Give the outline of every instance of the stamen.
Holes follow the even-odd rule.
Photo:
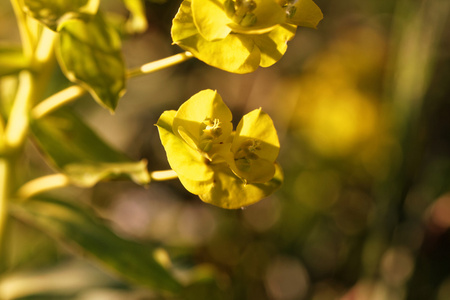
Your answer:
[[[221,127],[221,122],[217,118],[213,120],[209,119],[205,119],[202,123],[200,137],[199,145],[198,145],[201,150],[205,152],[209,152],[212,148],[215,139],[216,139],[221,136],[223,131]]]
[[[204,129],[202,129],[202,131],[201,135],[205,137],[205,138],[208,136],[212,138],[216,138],[220,136],[222,133],[221,123],[219,119],[215,119],[211,121],[211,119],[206,119],[208,120],[203,121]]]
[[[261,142],[258,140],[254,139],[250,139],[246,141],[245,141],[238,150],[235,154],[235,159],[236,161],[242,159],[247,160],[245,161],[251,160],[255,160],[259,158],[259,156],[254,152],[261,150]]]
[[[234,21],[242,26],[247,27],[254,25],[256,23],[257,19],[256,15],[251,12],[256,9],[257,5],[254,0],[236,0],[235,2],[232,0],[226,0],[224,4],[224,9],[228,17]]]

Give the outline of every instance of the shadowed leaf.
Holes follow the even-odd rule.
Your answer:
[[[90,22],[85,22],[78,20],[71,20],[66,22],[60,31],[60,37],[57,51],[59,62],[67,78],[73,82],[78,83],[85,87],[99,104],[107,108],[112,112],[116,108],[118,101],[125,91],[125,75],[126,71],[121,51],[121,42],[118,33],[105,22],[102,17],[98,16]]]
[[[12,205],[11,212],[13,216],[40,229],[52,237],[71,247],[76,253],[98,262],[107,269],[135,283],[160,291],[178,292],[181,286],[153,257],[154,246],[140,244],[120,238],[115,234],[86,209],[78,204],[52,199],[32,199],[25,202]]]
[[[137,183],[145,185],[151,181],[146,167],[147,165],[146,161],[132,161],[121,153],[112,148],[106,143],[74,114],[67,111],[61,110],[46,117],[38,120],[31,123],[31,129],[34,136],[41,149],[48,155],[51,161],[63,172],[70,177],[73,183],[80,186],[89,187],[101,180],[122,177],[128,177]]]

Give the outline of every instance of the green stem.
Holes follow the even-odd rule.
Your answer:
[[[80,86],[77,85],[73,85],[59,92],[58,92],[44,100],[34,107],[32,111],[32,116],[34,119],[38,119],[56,110],[64,105],[73,101],[86,93],[86,90]]]
[[[28,25],[28,20],[26,14],[22,11],[21,6],[18,0],[11,0],[11,2],[17,21],[22,42],[22,45],[24,54],[27,58],[31,58],[33,54],[34,50],[34,44],[33,36]]]
[[[36,36],[32,35],[30,23],[27,17],[20,8],[20,3],[16,0],[11,1],[14,8],[17,18],[22,40],[24,54],[30,59],[32,68],[29,70],[22,70],[18,76],[18,88],[3,132],[1,138],[1,151],[3,156],[0,156],[0,271],[4,266],[5,254],[6,250],[5,243],[5,227],[7,223],[8,211],[8,203],[11,191],[16,184],[14,181],[16,168],[10,167],[15,165],[16,159],[19,157],[25,141],[29,127],[29,113],[33,103],[39,96],[47,80],[50,73],[53,55],[53,46],[56,35],[48,29],[44,28],[40,31],[39,40],[36,44]]]
[[[63,174],[58,173],[56,174],[48,175],[34,179],[28,182],[21,186],[17,193],[18,198],[23,199],[31,198],[32,197],[43,192],[59,188],[69,186],[70,182],[69,178]]]
[[[75,100],[87,92],[83,87],[77,85],[73,85],[45,99],[33,108],[32,113],[32,117],[36,119],[44,117],[46,115]],[[145,64],[140,67],[127,72],[127,77],[130,78],[155,72],[175,65],[183,62],[193,57],[193,55],[189,52],[184,52],[159,60]]]
[[[9,194],[8,188],[9,184],[8,180],[9,176],[9,163],[6,158],[1,158],[0,161],[0,274],[4,268],[4,255],[3,253],[5,249],[5,230],[8,213],[7,214],[8,206],[8,192]]]
[[[165,170],[161,171],[154,171],[150,174],[152,181],[163,181],[172,180],[178,178],[178,176],[175,171],[171,170]]]
[[[34,86],[34,81],[32,75],[29,71],[22,71],[19,75],[19,86],[10,115],[8,122],[5,129],[5,139],[6,147],[10,149],[16,149],[21,146],[25,138],[28,128],[28,114],[30,105],[30,101],[33,94]]]
[[[134,77],[155,72],[172,66],[180,63],[190,59],[190,58],[194,57],[192,53],[188,52],[184,52],[166,58],[145,64],[138,68],[128,71],[127,76],[130,77]]]

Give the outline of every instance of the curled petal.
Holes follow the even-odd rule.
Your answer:
[[[173,133],[172,128],[173,121],[176,111],[165,111],[158,120],[157,125],[161,141],[166,152],[169,164],[174,171],[180,176],[190,178],[197,181],[207,181],[212,179],[214,175],[213,171],[206,162],[206,158],[197,151],[193,149],[182,139]]]

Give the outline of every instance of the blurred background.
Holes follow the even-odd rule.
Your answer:
[[[345,300],[450,299],[450,25],[449,20],[450,2],[445,0],[317,1],[325,16],[317,29],[299,28],[284,57],[272,67],[244,75],[231,74],[211,67],[194,59],[169,69],[129,80],[127,92],[119,104],[114,117],[86,96],[72,105],[105,140],[134,159],[148,159],[150,171],[169,168],[154,124],[164,110],[175,109],[196,92],[207,88],[216,89],[231,109],[236,120],[249,111],[260,107],[272,116],[282,144],[279,161],[285,172],[285,184],[274,195],[242,210],[223,210],[201,202],[197,196],[188,193],[177,180],[152,184],[146,189],[129,182],[103,182],[88,191],[74,188],[57,191],[61,197],[84,202],[92,207],[109,227],[122,237],[142,243],[156,243],[167,251],[179,279],[190,284],[182,299],[317,300],[340,299]],[[94,263],[75,255],[72,250],[21,222],[13,221],[11,225],[9,270],[0,286],[1,299],[74,299],[78,300],[179,299],[158,294],[123,280]],[[146,1],[149,29],[143,34],[124,37],[124,56],[130,68],[180,52],[179,47],[171,45],[170,31],[171,21],[181,1],[171,0]],[[19,38],[9,1],[0,0],[0,42],[18,42]],[[26,157],[30,174],[41,175],[50,172],[30,142]],[[128,14],[119,0],[101,1],[111,18],[119,20]],[[62,76],[55,79],[55,86],[67,85]]]

